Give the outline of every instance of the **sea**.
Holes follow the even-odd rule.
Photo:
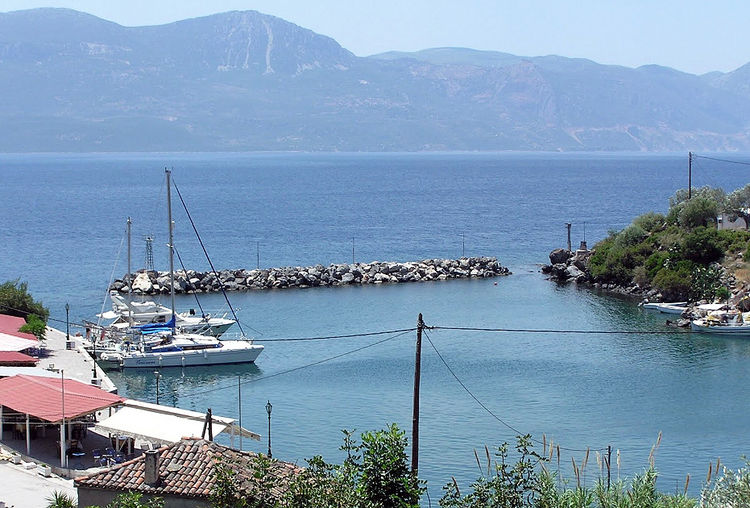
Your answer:
[[[575,483],[571,465],[590,458],[580,478],[590,486],[604,476],[603,457],[611,446],[611,479],[631,477],[648,467],[650,452],[661,435],[653,456],[661,491],[681,493],[690,474],[689,492],[697,495],[712,462],[739,469],[750,449],[750,340],[676,332],[665,325],[665,316],[641,310],[637,301],[546,280],[539,270],[551,250],[567,245],[566,223],[570,222],[574,249],[584,240],[591,246],[646,211],[667,212],[671,195],[688,185],[688,154],[546,153],[95,153],[87,154],[0,154],[0,281],[19,280],[51,311],[51,325],[77,333],[83,321],[110,307],[105,298],[110,281],[127,273],[126,219],[132,220],[131,261],[134,270],[150,264],[146,238],[151,238],[153,267],[168,268],[165,168],[172,169],[175,245],[184,267],[204,271],[210,268],[192,225],[196,228],[216,270],[495,255],[513,274],[492,279],[242,292],[228,295],[245,333],[266,347],[255,365],[161,370],[159,403],[236,418],[262,440],[242,440],[243,449],[267,453],[270,421],[265,406],[271,402],[270,433],[273,457],[301,464],[317,454],[332,462],[342,461],[343,429],[360,432],[381,430],[394,422],[411,437],[416,333],[412,331],[421,312],[428,327],[423,338],[421,379],[419,473],[429,488],[423,504],[437,506],[443,486],[455,478],[462,490],[486,471],[487,461],[505,441],[513,447],[517,435],[530,434],[539,455],[555,454],[547,467]],[[729,191],[749,183],[746,166],[697,157],[692,166],[692,186],[719,186]],[[111,377],[123,395],[156,402],[156,374],[151,371],[112,372]],[[222,295],[200,295],[201,307],[223,313],[229,309]],[[193,296],[177,296],[179,310],[198,306]],[[709,154],[714,157],[749,162],[748,154]],[[343,338],[325,338],[384,331],[390,333]]]

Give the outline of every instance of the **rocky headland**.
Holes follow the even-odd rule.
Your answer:
[[[220,291],[223,286],[226,290],[237,291],[338,286],[360,284],[378,284],[435,281],[454,279],[498,277],[512,273],[493,257],[466,257],[458,259],[429,259],[413,262],[381,262],[321,265],[258,269],[220,270],[217,277],[213,272],[199,272],[192,270],[175,271],[175,292],[180,293],[207,293]],[[132,289],[133,293],[149,295],[167,293],[170,289],[169,273],[161,271],[141,271],[133,274]],[[109,289],[123,293],[129,292],[130,277],[115,280]]]
[[[607,291],[635,298],[650,299],[654,301],[661,301],[661,296],[658,291],[647,287],[641,287],[635,282],[625,285],[615,283],[598,281],[592,276],[590,269],[590,259],[595,253],[595,249],[587,250],[579,250],[572,252],[566,249],[558,248],[549,253],[550,265],[542,265],[541,272],[548,275],[550,280],[560,283],[574,283],[588,286],[595,289]]]

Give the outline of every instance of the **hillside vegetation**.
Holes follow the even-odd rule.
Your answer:
[[[731,279],[746,282],[748,271],[745,261],[750,260],[750,233],[747,229],[750,204],[750,183],[744,187],[727,195],[723,189],[706,187],[693,190],[690,200],[686,189],[679,190],[670,200],[670,209],[666,215],[650,212],[638,217],[622,231],[612,233],[605,239],[596,244],[588,261],[588,275],[593,282],[627,287],[634,284],[641,290],[652,288],[658,291],[664,301],[672,301],[728,298]],[[721,213],[728,220],[742,218],[745,222],[745,230],[717,230],[717,218]]]

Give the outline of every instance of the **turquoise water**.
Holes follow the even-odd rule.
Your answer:
[[[353,237],[356,261],[460,257],[464,237],[466,255],[495,255],[515,274],[490,280],[238,293],[231,298],[247,331],[267,346],[255,366],[162,371],[160,402],[228,416],[237,416],[238,381],[242,383],[243,425],[264,435],[262,442],[243,442],[244,448],[266,451],[266,400],[273,402],[273,456],[299,462],[317,453],[339,461],[340,429],[375,430],[393,422],[410,431],[415,333],[319,341],[273,341],[279,338],[325,336],[414,327],[421,311],[428,326],[561,330],[660,331],[656,334],[497,333],[428,329],[423,346],[420,475],[428,481],[433,504],[452,475],[464,484],[478,475],[473,450],[513,440],[517,431],[551,439],[566,449],[620,449],[622,475],[640,471],[660,430],[664,434],[656,459],[663,489],[671,491],[690,473],[694,490],[713,459],[737,468],[750,447],[746,438],[750,341],[673,334],[660,316],[642,312],[633,302],[547,282],[537,270],[550,250],[565,244],[565,222],[572,222],[575,244],[585,235],[590,245],[647,210],[666,211],[669,196],[686,184],[686,157],[681,155],[415,154],[175,154],[0,155],[0,217],[2,221],[0,281],[21,277],[52,311],[53,318],[65,320],[64,303],[71,303],[71,320],[90,319],[99,311],[110,276],[125,273],[124,221],[133,216],[134,266],[143,265],[143,235],[153,234],[156,268],[166,267],[163,167],[169,165],[217,268],[254,268],[259,250],[262,267],[351,262]],[[694,185],[721,185],[730,190],[747,183],[741,167],[713,166],[704,161],[694,168]],[[205,270],[207,265],[176,203],[177,247],[188,267]],[[112,374],[124,395],[155,400],[153,372]],[[563,450],[562,463],[580,462],[585,452]],[[223,307],[219,294],[201,298],[205,308]],[[586,478],[597,477],[596,462],[591,458]],[[177,299],[180,308],[194,307],[190,296]],[[432,344],[466,388],[453,377]]]

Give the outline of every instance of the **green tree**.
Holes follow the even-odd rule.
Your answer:
[[[8,281],[0,284],[0,313],[26,318],[30,314],[34,314],[46,323],[49,317],[49,310],[43,306],[41,302],[35,301],[28,291],[28,284],[17,279],[13,281]]]
[[[362,454],[361,474],[359,487],[365,499],[374,506],[386,508],[395,507],[418,507],[420,498],[424,490],[418,479],[410,470],[406,452],[407,441],[404,432],[399,429],[395,423],[385,429],[375,432],[366,432],[362,434],[362,444],[358,447]]]
[[[726,197],[725,191],[721,188],[713,188],[709,186],[704,186],[702,187],[692,189],[691,195],[691,199],[700,198],[706,198],[720,205],[724,204]],[[674,208],[688,200],[688,189],[679,189],[669,200],[670,208]]]
[[[346,452],[346,458],[341,465],[327,464],[319,455],[308,460],[309,467],[295,478],[287,491],[286,504],[298,508],[416,508],[425,489],[423,483],[410,471],[406,451],[407,441],[404,433],[394,423],[382,431],[362,433],[362,443],[357,443],[352,432],[344,430],[344,442],[340,449]]]
[[[735,220],[740,217],[744,220],[746,229],[750,228],[750,184],[747,184],[745,187],[735,190],[727,196],[723,209],[730,220]]]
[[[675,209],[677,212],[677,222],[681,228],[688,230],[702,226],[704,227],[715,222],[721,206],[714,200],[704,197],[695,197],[690,200],[679,205]]]
[[[45,322],[40,319],[36,314],[29,314],[26,318],[26,324],[19,328],[19,331],[26,333],[30,333],[36,336],[40,340],[44,340],[46,331],[46,326]]]

